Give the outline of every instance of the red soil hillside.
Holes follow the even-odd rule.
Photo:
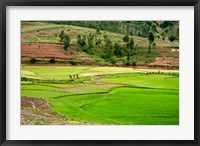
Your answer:
[[[72,46],[70,49],[71,50],[66,52],[60,44],[56,44],[40,43],[22,43],[21,48],[21,59],[24,60],[30,60],[31,58],[35,58],[38,60],[48,60],[52,58],[56,59],[57,61],[74,60],[77,62],[82,62],[80,61],[89,62],[90,62],[94,60],[89,56],[86,54],[82,54],[76,53],[73,51],[77,49]]]

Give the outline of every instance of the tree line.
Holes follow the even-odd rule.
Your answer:
[[[164,41],[167,37],[170,41],[179,40],[179,22],[177,21],[47,21],[50,23],[66,25],[72,25],[77,26],[90,28],[108,31],[116,33],[120,33],[125,35],[127,34],[131,36],[138,36],[147,38],[149,34],[150,29],[152,29],[152,27],[157,28],[159,28],[159,31],[157,31],[156,37],[162,38]]]

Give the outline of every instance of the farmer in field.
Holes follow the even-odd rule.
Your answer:
[[[74,80],[76,76],[74,73],[73,76]]]
[[[70,79],[72,79],[72,75],[70,73],[69,75]]]
[[[79,78],[79,76],[77,72],[76,77],[78,80]]]

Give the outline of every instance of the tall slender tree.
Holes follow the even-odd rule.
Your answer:
[[[67,51],[70,46],[70,43],[71,39],[70,38],[66,33],[63,40],[64,50],[66,50]]]
[[[154,41],[155,39],[154,33],[151,31],[149,31],[148,39],[149,43],[148,52],[150,54],[153,47],[154,49],[156,45]]]

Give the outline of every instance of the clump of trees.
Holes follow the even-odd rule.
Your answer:
[[[63,44],[65,52],[66,51],[68,51],[68,49],[70,46],[70,41],[71,41],[70,37],[66,34],[65,35],[64,30],[62,30],[59,35],[60,39],[60,43]]]
[[[77,37],[76,45],[77,43],[78,48],[87,53],[95,56],[99,62],[103,59],[104,60],[113,64],[115,64],[119,61],[122,62],[127,65],[136,65],[138,56],[133,57],[134,55],[139,54],[141,55],[146,54],[147,58],[149,56],[148,54],[156,55],[155,54],[156,51],[152,51],[152,49],[156,48],[156,38],[165,40],[166,38],[170,40],[172,42],[179,39],[178,36],[179,30],[177,29],[175,34],[172,33],[171,27],[175,25],[175,23],[173,22],[165,22],[149,21],[144,23],[142,22],[137,22],[133,24],[132,22],[120,23],[123,30],[127,29],[126,34],[121,40],[122,41],[112,39],[106,34],[100,31],[102,30],[106,30],[106,28],[103,29],[100,25],[95,26],[95,30],[97,30],[92,33],[86,34],[79,34]],[[143,49],[142,48],[139,52],[139,46],[135,42],[132,36],[133,36],[137,35],[143,37],[145,36],[148,40],[148,47],[147,45],[148,50],[147,51]],[[71,40],[69,35],[65,34],[64,30],[62,30],[59,35],[60,39],[60,42],[63,46],[64,50],[68,50],[69,49],[71,44],[70,45]],[[134,30],[130,27],[124,27],[127,25],[134,26]],[[111,22],[108,23],[112,26],[115,27]],[[139,29],[143,27],[142,31]]]
[[[132,56],[136,53],[135,46],[134,47],[135,44],[133,38],[130,39],[128,35],[126,35],[123,37],[123,41],[126,42],[126,46],[125,51],[127,60],[126,58],[126,65],[130,65],[130,60]]]
[[[98,32],[97,30],[95,34],[90,33],[87,37],[87,35],[80,35],[80,33],[77,37],[77,43],[82,50],[83,51],[87,53],[94,54],[98,54],[100,57],[113,64],[116,64],[116,58],[122,57],[126,57],[126,61],[125,63],[126,65],[130,65],[131,64],[132,56],[137,53],[138,53],[138,44],[135,45],[133,38],[129,38],[129,35],[125,35],[122,39],[125,44],[126,42],[126,45],[125,46],[120,44],[117,42],[112,42],[112,41],[108,35],[104,34],[102,40],[102,37]],[[134,64],[136,64],[135,61]]]

